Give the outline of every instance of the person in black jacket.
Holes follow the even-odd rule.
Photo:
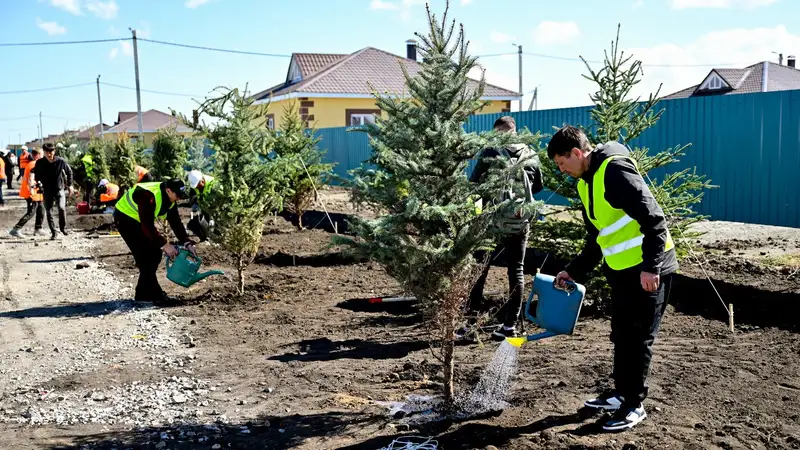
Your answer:
[[[518,233],[506,233],[500,238],[497,246],[491,256],[492,260],[502,256],[506,262],[509,287],[509,299],[507,303],[502,325],[493,331],[491,339],[499,341],[516,335],[516,323],[524,299],[524,263],[530,224],[525,224],[524,229]],[[476,183],[483,181],[491,166],[493,158],[500,158],[504,157],[519,158],[529,149],[527,145],[521,144],[510,144],[502,150],[494,148],[488,148],[483,150],[470,177],[470,181]],[[481,311],[484,301],[483,295],[485,284],[491,264],[487,264],[471,291],[467,307],[470,312],[477,312]],[[526,174],[531,182],[531,194],[535,194],[543,190],[543,177],[536,158],[537,163],[525,168]],[[514,118],[510,116],[504,116],[497,119],[494,124],[494,131],[501,133],[516,133],[516,124]],[[457,338],[462,338],[471,332],[470,327],[465,327],[456,331]],[[485,256],[485,252],[477,252],[476,257],[479,261]],[[485,203],[492,199],[483,199]]]
[[[586,407],[617,412],[602,428],[607,431],[620,431],[633,427],[647,417],[643,404],[648,392],[647,382],[652,356],[652,349],[668,300],[673,274],[678,268],[677,258],[664,213],[645,183],[626,147],[616,142],[610,142],[593,149],[584,133],[576,127],[566,126],[556,132],[548,145],[548,155],[558,166],[561,171],[577,179],[583,205],[583,217],[587,231],[584,250],[556,276],[556,282],[563,287],[567,280],[585,282],[593,268],[603,259],[603,269],[611,289],[611,339],[614,345],[613,375],[616,389],[584,403]]]
[[[43,148],[45,157],[39,160],[31,172],[35,181],[42,185],[44,207],[51,234],[51,240],[56,239],[57,235],[51,209],[55,204],[58,208],[59,220],[59,229],[63,235],[67,235],[66,224],[66,192],[68,191],[70,195],[74,193],[73,182],[73,172],[67,161],[56,155],[55,146],[51,143],[44,143]]]

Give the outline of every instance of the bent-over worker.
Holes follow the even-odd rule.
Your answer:
[[[602,428],[606,431],[619,431],[631,428],[647,417],[643,404],[648,392],[647,382],[653,351],[653,346],[667,303],[673,274],[679,267],[664,213],[644,181],[627,148],[614,140],[593,149],[584,132],[574,126],[565,126],[555,133],[548,145],[548,155],[562,171],[579,180],[577,187],[583,206],[583,215],[587,234],[583,251],[557,275],[557,283],[563,287],[567,279],[585,282],[591,271],[602,259],[604,272],[611,288],[611,340],[614,346],[613,371],[615,390],[586,402],[585,407],[616,412]]]
[[[102,179],[98,184],[97,193],[97,203],[102,209],[110,206],[114,206],[118,200],[119,190],[119,186],[110,182],[106,179]]]
[[[169,242],[158,231],[155,225],[155,218],[167,220],[179,242],[194,255],[194,244],[189,238],[179,215],[177,205],[178,200],[187,198],[186,187],[181,179],[171,179],[163,182],[139,183],[125,193],[118,201],[113,215],[116,227],[125,242],[131,251],[139,270],[139,276],[135,292],[135,301],[151,301],[157,304],[163,304],[171,300],[158,284],[156,273],[163,254],[174,258],[179,252],[177,247]]]
[[[214,177],[208,175],[204,175],[200,170],[192,170],[188,175],[188,179],[191,190],[190,196],[192,207],[192,211],[199,214],[193,217],[187,224],[187,228],[193,233],[202,241],[206,241],[210,233],[210,229],[213,225],[213,218],[205,211],[201,209],[200,200],[207,198],[211,191],[214,184]]]

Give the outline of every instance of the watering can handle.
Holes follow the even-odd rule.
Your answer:
[[[577,286],[575,282],[567,280],[564,280],[566,287],[562,287],[557,284],[557,280],[555,278],[553,281],[553,287],[559,290],[561,290],[570,294],[577,289]]]

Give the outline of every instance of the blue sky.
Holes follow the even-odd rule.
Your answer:
[[[672,67],[645,67],[645,79],[637,93],[649,92],[663,82],[665,94],[700,82],[713,65],[723,67],[744,66],[765,60],[778,60],[773,51],[800,55],[800,2],[787,0],[617,0],[608,3],[589,0],[542,1],[538,0],[451,0],[451,16],[463,23],[474,55],[514,52],[518,43],[530,54],[599,60],[615,35],[617,22],[622,23],[622,45],[645,63]],[[261,0],[13,0],[0,3],[0,43],[109,39],[130,36],[129,27],[136,29],[140,37],[187,44],[288,55],[293,52],[350,53],[369,45],[401,55],[405,54],[404,41],[425,28],[425,0],[296,0],[292,3]],[[0,143],[30,140],[37,135],[38,115],[42,111],[44,135],[98,122],[95,80],[133,88],[134,66],[128,41],[111,43],[0,48]],[[200,99],[216,86],[245,87],[258,91],[285,79],[289,58],[227,54],[139,42],[141,89],[180,93],[188,97],[142,92],[142,110],[153,108],[168,112],[170,107],[188,113],[195,104],[192,95]],[[539,109],[586,105],[593,86],[581,77],[586,69],[580,61],[525,55],[523,61],[524,110],[528,108],[533,88],[539,86]],[[517,55],[481,58],[489,81],[514,90],[518,87]],[[101,85],[103,121],[112,125],[119,111],[136,111],[135,91]],[[84,84],[80,87],[42,92],[11,94],[5,92]],[[445,0],[432,0],[433,11],[442,12]],[[600,10],[591,9],[600,3],[613,4]]]

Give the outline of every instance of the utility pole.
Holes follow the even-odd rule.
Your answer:
[[[97,77],[97,93],[98,105],[99,119],[100,135],[102,140],[102,138],[104,133],[104,129],[102,115],[101,103],[100,90],[100,86],[99,82],[100,78],[100,74]]]
[[[522,97],[523,95],[523,90],[522,59],[522,54],[523,50],[521,45],[515,44],[511,43],[518,48],[518,65],[519,87],[519,92]],[[519,103],[519,112],[523,111],[523,100],[520,96]]]
[[[42,113],[40,110],[39,117],[39,122],[40,122],[39,127],[40,133],[39,131],[40,139],[40,145],[43,145],[43,134],[42,117]]]
[[[129,28],[132,32],[135,73],[135,80],[137,103],[138,129],[138,137],[140,142],[144,142],[142,116],[140,89],[139,72],[138,59],[138,50],[136,30]]]

